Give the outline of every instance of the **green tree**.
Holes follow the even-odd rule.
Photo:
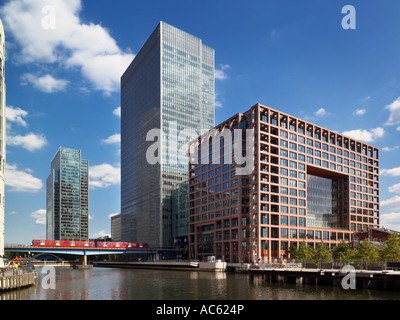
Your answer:
[[[355,257],[359,259],[362,259],[369,262],[376,262],[380,260],[380,253],[378,249],[368,240],[364,240],[360,245],[355,248]]]
[[[291,258],[296,259],[312,259],[314,255],[314,248],[313,248],[309,246],[304,242],[302,242],[299,246],[299,248],[293,245],[290,247],[289,251],[291,255]]]
[[[313,258],[316,259],[327,260],[331,260],[332,258],[332,252],[327,244],[326,244],[322,242],[316,245],[318,246],[314,249],[314,253]]]
[[[390,262],[399,262],[400,260],[400,235],[398,234],[392,234],[385,243],[382,249],[382,260],[386,260]]]
[[[353,253],[352,248],[351,250],[351,245],[343,241],[340,243],[332,249],[333,258],[336,259],[348,259],[352,257]]]

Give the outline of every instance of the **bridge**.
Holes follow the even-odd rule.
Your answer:
[[[76,255],[81,256],[80,261],[80,265],[87,266],[87,256],[94,255],[122,254],[148,254],[152,255],[161,254],[172,254],[180,252],[180,250],[172,249],[165,249],[143,248],[138,249],[128,248],[113,248],[91,247],[57,247],[35,246],[16,245],[12,246],[5,246],[4,249],[5,252],[23,253],[42,253],[63,254]]]

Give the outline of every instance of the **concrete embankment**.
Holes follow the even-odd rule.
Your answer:
[[[24,270],[15,270],[9,271],[0,272],[0,291],[14,289],[35,285],[37,280],[37,271],[33,270],[29,272],[25,272]]]
[[[226,263],[217,262],[213,263],[203,262],[179,261],[159,261],[151,262],[153,261],[135,262],[121,262],[106,261],[102,262],[92,262],[95,267],[123,268],[133,268],[148,269],[171,270],[177,270],[200,271],[209,271],[214,272],[225,271],[226,267]]]

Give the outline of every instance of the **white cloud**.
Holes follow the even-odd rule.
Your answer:
[[[20,146],[32,152],[41,149],[46,145],[47,145],[47,141],[44,135],[40,134],[28,133],[28,134],[24,136],[20,135],[12,136],[9,135],[6,137],[7,141],[7,145],[12,146]]]
[[[49,74],[42,76],[35,75],[27,73],[21,77],[22,83],[23,85],[27,85],[29,84],[39,90],[47,93],[51,93],[59,91],[64,91],[69,81],[61,79],[56,79],[50,75]]]
[[[399,125],[400,123],[400,97],[399,97],[389,105],[386,106],[385,109],[388,109],[390,112],[389,118],[387,122],[384,124],[389,125]]]
[[[393,193],[400,194],[400,183],[399,183],[397,184],[396,184],[392,186],[391,186],[388,188],[389,192]]]
[[[108,144],[120,144],[121,140],[121,134],[115,134],[111,136],[106,139],[103,139],[102,142]]]
[[[121,107],[119,107],[113,110],[113,114],[118,117],[121,118]]]
[[[368,143],[374,141],[379,138],[383,137],[385,133],[384,129],[380,127],[377,127],[377,128],[369,130],[357,129],[343,132],[343,136],[344,135],[354,138],[354,139],[363,141]]]
[[[380,174],[386,176],[390,176],[394,177],[396,176],[400,176],[400,167],[395,167],[397,168],[387,169],[382,169],[380,170]]]
[[[31,213],[30,216],[35,219],[35,223],[41,225],[45,225],[46,223],[46,209],[40,209]]]
[[[116,185],[120,183],[120,167],[114,167],[109,164],[103,164],[95,166],[89,168],[89,184],[91,188],[106,188],[112,185]]]
[[[6,118],[7,122],[11,122],[16,123],[24,127],[28,126],[27,125],[26,121],[22,118],[28,116],[28,112],[17,107],[15,108],[12,106],[7,106],[6,109]]]
[[[42,181],[31,174],[31,170],[27,169],[25,171],[19,170],[16,164],[7,164],[6,168],[5,177],[5,182],[6,186],[10,188],[9,191],[14,192],[25,192],[34,193],[39,191],[42,189],[43,185]]]
[[[380,206],[386,210],[388,211],[392,211],[399,210],[400,206],[400,195],[397,195],[393,197],[386,200],[381,201]]]
[[[228,78],[228,75],[224,71],[230,68],[230,66],[226,64],[224,65],[219,65],[219,69],[215,69],[215,79],[218,80],[224,80]]]
[[[98,24],[90,23],[86,24],[81,21],[79,14],[82,9],[81,0],[52,0],[50,6],[53,12],[43,13],[42,9],[49,6],[49,0],[14,0],[8,2],[0,8],[0,12],[7,32],[11,35],[20,49],[19,54],[14,60],[20,63],[31,63],[35,62],[53,64],[69,69],[78,69],[85,78],[90,81],[94,88],[108,94],[120,90],[120,76],[132,61],[134,56],[131,52],[121,50],[107,29]],[[53,19],[54,27],[48,28],[47,21]]]
[[[356,116],[361,116],[365,114],[366,113],[366,109],[364,108],[359,108],[355,110],[354,113]]]
[[[329,114],[328,113],[324,108],[323,108],[318,109],[315,113],[314,111],[315,116],[319,117],[323,117]]]
[[[381,226],[382,226],[389,229],[399,231],[400,229],[400,212],[392,212],[387,214],[383,214],[382,213],[380,222]]]
[[[112,236],[104,230],[100,230],[100,231],[92,235],[91,238],[98,238],[106,236]]]
[[[400,147],[399,146],[395,146],[393,147],[384,147],[383,146],[382,151],[387,151],[387,152],[396,150]]]

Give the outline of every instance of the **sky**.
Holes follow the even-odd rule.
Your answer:
[[[32,239],[45,238],[46,180],[50,172],[51,161],[60,147],[79,149],[90,164],[89,219],[89,237],[96,237],[111,233],[111,215],[120,212],[120,77],[161,20],[202,39],[204,44],[215,49],[216,100],[215,125],[260,103],[363,141],[380,148],[380,180],[381,226],[400,231],[400,18],[400,4],[398,0],[375,1],[334,0],[230,1],[158,0],[149,1],[105,0],[0,0],[0,16],[6,32],[7,146],[5,244],[29,244]]]

